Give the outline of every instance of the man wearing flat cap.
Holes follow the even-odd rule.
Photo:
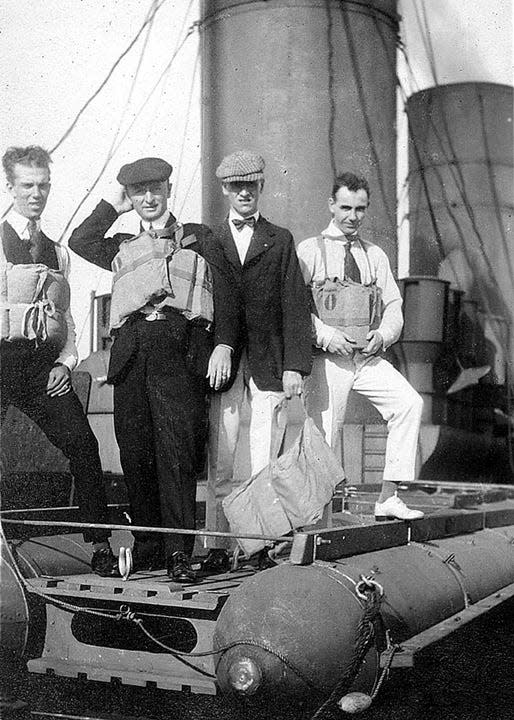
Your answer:
[[[222,253],[213,251],[212,234],[205,225],[178,222],[167,207],[172,167],[161,158],[144,158],[122,167],[117,177],[120,186],[111,201],[102,200],[87,219],[73,232],[69,244],[71,249],[87,260],[114,273],[110,321],[113,338],[107,381],[114,385],[114,423],[124,477],[128,489],[133,525],[191,529],[195,527],[196,477],[202,466],[206,436],[206,376],[212,388],[218,389],[230,373],[231,353],[237,338],[237,319],[231,297],[230,281]],[[161,568],[166,561],[169,577],[178,582],[192,582],[195,578],[190,564],[194,535],[165,535],[163,558],[161,536],[137,533],[133,553],[134,570]],[[120,215],[134,208],[140,219],[140,234],[115,233],[111,238],[104,236]]]
[[[232,489],[233,466],[239,431],[242,402],[249,399],[251,409],[250,432],[250,455],[252,476],[269,463],[274,430],[285,422],[286,400],[302,393],[304,376],[310,373],[311,365],[310,313],[308,297],[299,266],[291,233],[265,219],[257,208],[264,184],[264,159],[251,151],[240,151],[224,157],[216,172],[229,205],[228,217],[213,233],[231,270],[234,287],[238,292],[239,322],[239,336],[234,351],[231,376],[228,384],[212,398],[211,406],[207,500],[207,529],[227,530],[228,526],[222,510],[222,500]],[[222,556],[223,542],[211,539],[212,555]]]

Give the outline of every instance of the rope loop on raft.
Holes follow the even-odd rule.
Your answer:
[[[363,607],[363,612],[357,627],[352,658],[344,674],[336,683],[329,696],[313,715],[311,720],[322,720],[330,716],[333,710],[337,709],[337,704],[341,697],[346,694],[351,687],[357,676],[365,657],[373,642],[377,640],[381,629],[380,607],[384,591],[382,586],[372,578],[361,575],[359,581],[355,587],[355,593],[362,603]]]

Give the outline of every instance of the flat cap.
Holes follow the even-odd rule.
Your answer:
[[[225,157],[216,170],[216,176],[224,182],[247,181],[254,181],[264,179],[264,174],[265,160],[259,155],[250,151],[243,150],[234,153]]]
[[[118,182],[123,185],[135,184],[147,181],[162,181],[166,180],[170,177],[173,167],[163,159],[152,157],[142,158],[136,161],[122,166],[117,177]]]

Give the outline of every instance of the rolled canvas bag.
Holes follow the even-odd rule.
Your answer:
[[[331,501],[336,485],[344,480],[345,473],[333,452],[311,418],[306,417],[301,432],[293,444],[285,453],[272,459],[265,468],[233,490],[223,501],[223,508],[233,534],[255,534],[276,537],[300,527],[314,523],[321,518],[326,505]],[[269,545],[265,540],[240,538],[238,542],[248,556]]]

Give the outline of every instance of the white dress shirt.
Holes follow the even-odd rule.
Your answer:
[[[233,224],[233,219],[237,219],[244,220],[249,218],[245,218],[231,208],[229,212],[229,226],[237,249],[241,264],[244,264],[245,259],[250,245],[254,230],[251,226],[246,225],[239,230]],[[259,210],[253,215],[247,217],[254,217],[256,223],[260,215]]]
[[[69,307],[65,314],[68,332],[66,343],[56,361],[66,366],[72,371],[78,363],[78,353],[76,345],[76,334],[75,325]],[[29,235],[28,226],[29,220],[13,209],[11,209],[5,219],[22,240],[29,240]],[[53,241],[57,257],[59,269],[68,282],[70,274],[70,261],[68,249],[56,241]],[[37,219],[37,227],[41,231],[41,221]],[[2,249],[2,263],[5,262]]]
[[[403,326],[402,301],[400,292],[392,273],[387,256],[383,250],[373,243],[358,238],[351,244],[351,252],[360,270],[362,283],[368,284],[375,280],[382,291],[383,315],[377,331],[383,336],[384,350],[398,340]],[[305,281],[309,286],[314,282],[322,282],[327,278],[344,278],[345,243],[350,238],[346,238],[333,222],[321,233],[322,241],[315,237],[300,241],[297,245],[297,253],[300,265]],[[316,346],[326,350],[335,333],[335,328],[322,322],[317,316],[313,315],[313,332]],[[320,244],[324,246],[326,258],[326,268]]]
[[[171,214],[169,210],[166,210],[165,213],[155,220],[153,221],[149,221],[141,219],[141,225],[143,230],[147,231],[151,229],[158,230],[163,229],[166,225]]]

